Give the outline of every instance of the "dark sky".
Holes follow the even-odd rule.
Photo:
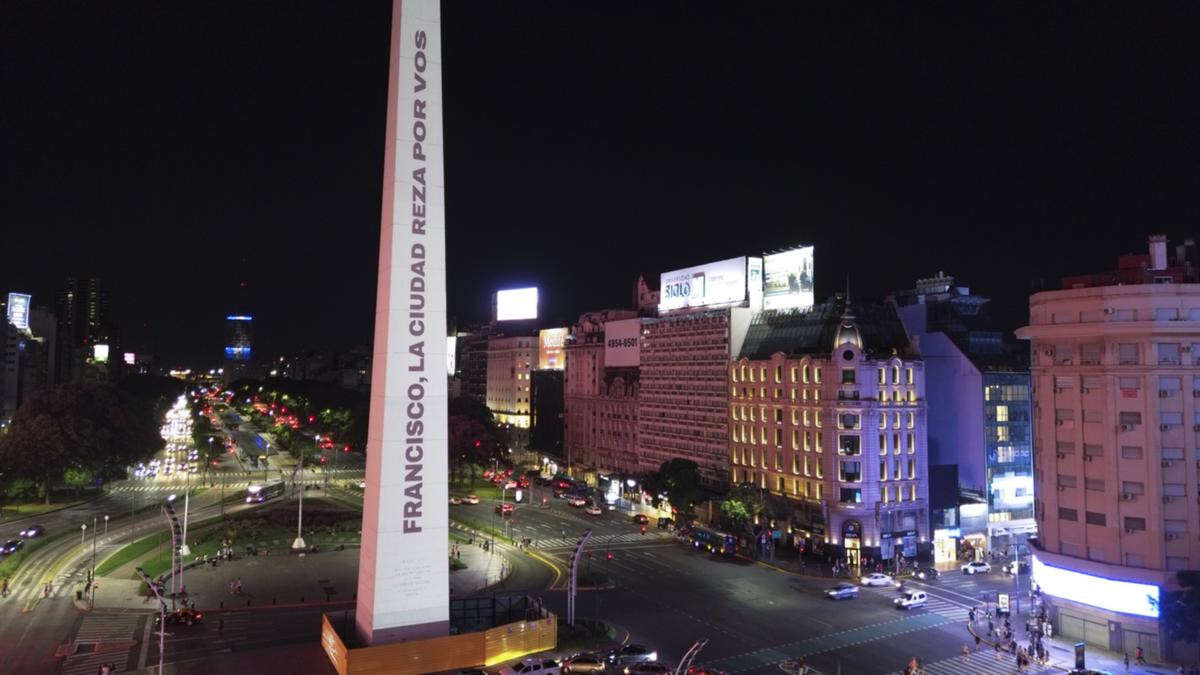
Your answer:
[[[491,290],[528,282],[543,287],[546,314],[569,321],[584,310],[628,304],[637,271],[656,272],[803,242],[816,243],[817,298],[841,290],[849,274],[854,294],[873,297],[944,269],[997,299],[998,313],[1015,327],[1034,279],[1110,268],[1117,253],[1143,250],[1146,234],[1192,235],[1200,213],[1200,67],[1196,49],[1200,11],[1194,3],[930,3],[848,7],[841,3],[454,1],[443,5],[449,299],[451,314],[467,321],[486,317]],[[0,2],[1,289],[31,290],[41,302],[68,275],[104,277],[128,347],[198,364],[219,359],[225,313],[235,309],[255,314],[258,353],[370,342],[373,327],[390,2],[62,3]],[[237,285],[245,276],[249,296],[239,301]]]

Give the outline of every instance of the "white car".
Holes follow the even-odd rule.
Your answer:
[[[590,515],[597,516],[601,515],[603,512],[601,508],[594,505],[589,505],[585,510],[586,513]]]
[[[961,570],[963,574],[989,573],[991,571],[991,567],[989,563],[981,561],[972,561],[962,566]]]
[[[558,661],[547,659],[527,658],[514,664],[503,667],[499,670],[499,675],[561,675],[561,667]]]
[[[925,605],[927,601],[927,596],[926,592],[918,590],[907,590],[899,597],[894,599],[894,605],[899,608],[908,609],[919,606]]]
[[[472,494],[463,498],[463,503],[471,505],[477,505],[480,501],[478,496]]]
[[[570,506],[575,507],[583,507],[588,503],[586,499],[579,497],[570,497],[567,501]]]
[[[861,576],[860,583],[864,586],[892,586],[894,582],[892,578],[888,575],[880,573],[873,573],[862,577]]]

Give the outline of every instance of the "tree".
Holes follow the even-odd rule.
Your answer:
[[[68,467],[63,474],[63,480],[64,484],[75,488],[75,493],[78,497],[82,488],[92,482],[93,478],[93,473],[89,470],[78,467]]]
[[[1200,572],[1192,571],[1179,571],[1177,577],[1181,590],[1163,592],[1160,604],[1160,611],[1166,632],[1172,639],[1195,643],[1200,642]]]
[[[727,499],[721,502],[721,512],[725,517],[734,527],[730,529],[739,529],[744,527],[749,521],[751,516],[744,503],[735,499]]]
[[[692,514],[694,507],[700,500],[702,495],[700,474],[698,464],[691,460],[676,458],[663,463],[658,472],[661,478],[665,493],[672,506],[680,513],[688,515]]]
[[[464,471],[469,470],[473,488],[475,473],[472,465],[486,461],[493,445],[491,431],[476,418],[463,415],[451,415],[448,420],[449,469],[452,476],[460,483]]]

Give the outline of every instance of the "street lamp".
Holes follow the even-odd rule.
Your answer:
[[[87,528],[86,524],[81,524],[81,545],[86,544],[86,528]]]
[[[89,584],[89,607],[94,607],[94,594],[95,584],[94,580],[96,551],[97,530],[95,526],[97,518],[94,515],[93,530],[93,545],[91,563],[91,568],[88,576]]]
[[[302,512],[304,488],[303,482],[304,478],[303,455],[303,444],[299,444],[299,452],[300,454],[298,467],[300,484],[298,507],[297,536],[292,545],[293,550],[302,552],[306,546],[302,536]]]
[[[109,516],[107,514],[104,516],[105,526],[105,533],[107,536],[108,526]]]

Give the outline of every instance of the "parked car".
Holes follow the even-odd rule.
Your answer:
[[[503,667],[499,670],[499,675],[561,675],[561,667],[557,661],[550,659],[526,658],[514,664]]]
[[[1009,575],[1016,573],[1023,574],[1029,574],[1031,569],[1029,562],[1023,561],[1016,563],[1011,561],[1002,566],[1002,572]]]
[[[649,518],[644,514],[637,514],[631,517],[635,524],[641,525],[645,525],[649,523]]]
[[[478,495],[470,494],[463,499],[463,503],[471,505],[477,505],[480,501]]]
[[[606,660],[610,663],[618,665],[625,665],[635,663],[650,662],[657,661],[657,651],[643,645],[635,644],[628,644],[613,650],[608,656]]]
[[[563,673],[604,673],[606,669],[604,659],[596,655],[587,653],[580,653],[563,660],[561,669]]]
[[[936,568],[930,567],[925,568],[919,568],[915,574],[916,578],[926,581],[930,581],[938,579],[941,573]]]
[[[587,500],[581,497],[572,497],[568,499],[568,504],[573,507],[578,508],[582,507],[588,504]]]
[[[894,599],[894,605],[899,608],[908,609],[919,606],[925,605],[928,599],[925,591],[915,590],[907,590],[899,597]]]
[[[888,575],[880,573],[873,573],[862,577],[861,576],[860,583],[864,586],[892,586],[894,582],[893,578]]]
[[[462,498],[455,496],[449,497],[449,503],[452,505],[461,505],[463,502]]]
[[[499,514],[503,516],[510,516],[514,511],[515,506],[511,503],[504,503],[495,505],[495,513]]]
[[[972,561],[962,566],[961,570],[963,574],[990,573],[991,567],[989,563],[982,561]]]
[[[586,514],[597,516],[602,515],[603,511],[601,508],[595,505],[589,505],[585,510]]]
[[[33,525],[28,528],[21,531],[19,536],[26,538],[34,538],[43,535],[45,531],[43,525]]]
[[[0,549],[0,554],[9,555],[14,553],[20,549],[23,546],[24,542],[16,539],[6,541]]]
[[[674,672],[674,668],[664,663],[652,662],[631,663],[623,668],[624,675],[668,675]]]
[[[166,614],[166,623],[171,624],[191,626],[202,622],[203,617],[203,613],[187,608],[181,608]],[[156,615],[155,618],[156,623],[161,620],[161,615]]]

